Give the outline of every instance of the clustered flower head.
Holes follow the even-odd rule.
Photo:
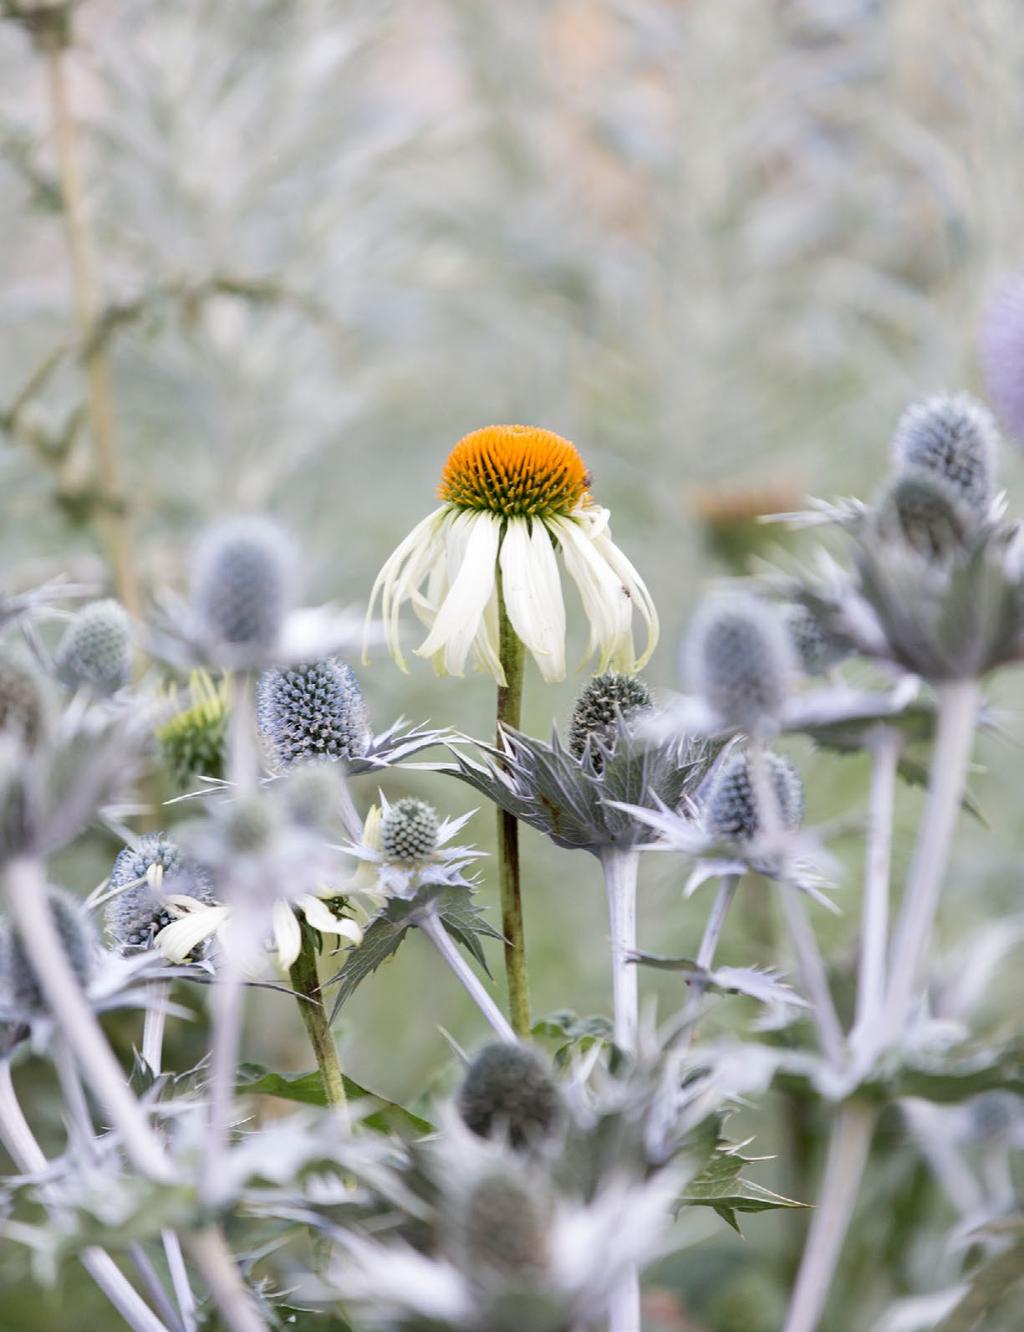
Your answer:
[[[136,846],[126,846],[117,855],[110,876],[110,888],[114,895],[109,898],[105,910],[105,922],[108,933],[117,946],[126,951],[151,948],[157,934],[178,917],[167,901],[168,893],[185,893],[202,902],[213,901],[212,886],[207,875],[197,866],[187,861],[176,844],[162,832],[143,834]]]
[[[164,763],[178,789],[183,789],[197,777],[219,779],[223,776],[226,733],[229,708],[229,691],[226,679],[216,683],[206,670],[195,670],[189,680],[188,705],[157,729],[157,738]]]
[[[314,758],[347,759],[360,757],[366,752],[371,733],[363,694],[355,674],[345,662],[335,658],[290,668],[265,671],[260,677],[257,693],[257,715],[259,731],[274,767],[282,768]]]
[[[581,757],[589,739],[613,743],[620,723],[629,723],[639,716],[653,712],[653,704],[649,688],[639,677],[612,671],[603,673],[588,681],[577,698],[570,724],[568,742],[570,751],[577,757]]]
[[[535,1146],[552,1135],[560,1126],[564,1112],[562,1098],[547,1061],[533,1048],[521,1044],[491,1043],[480,1050],[468,1065],[457,1095],[457,1109],[466,1127],[482,1138],[505,1138],[514,1149]]]
[[[909,406],[898,421],[891,445],[893,460],[897,472],[904,475],[922,474],[945,481],[980,518],[987,515],[993,498],[995,465],[998,449],[998,432],[990,412],[967,393],[938,395]]]
[[[791,644],[802,671],[809,676],[819,676],[824,675],[849,655],[849,649],[823,626],[809,609],[802,605],[793,605],[786,608],[784,620]]]
[[[399,800],[388,808],[382,818],[380,832],[380,846],[382,854],[388,859],[403,862],[410,862],[428,858],[436,850],[440,823],[438,813],[431,805],[419,799],[407,797]]]
[[[222,521],[206,531],[195,550],[191,580],[191,606],[200,635],[208,645],[270,650],[276,643],[293,600],[295,555],[291,542],[277,525],[263,518],[245,517]]]
[[[47,903],[62,947],[75,977],[83,989],[87,988],[95,972],[97,956],[97,941],[90,917],[73,897],[61,890],[50,888],[47,894]],[[6,926],[0,938],[0,971],[3,1005],[7,1012],[27,1019],[45,1014],[48,1008],[36,971],[15,931]]]
[[[389,558],[378,576],[371,595],[367,625],[380,596],[388,647],[399,666],[406,668],[399,640],[399,614],[407,600],[430,631],[415,653],[432,661],[439,672],[462,676],[470,659],[504,686],[506,674],[500,657],[499,624],[501,607],[548,682],[564,679],[566,618],[556,553],[560,555],[580,594],[590,630],[587,658],[597,652],[600,670],[636,671],[649,659],[658,638],[658,619],[652,600],[636,570],[610,538],[608,510],[593,503],[587,469],[572,443],[549,430],[519,425],[496,425],[472,432],[457,443],[445,465],[438,492],[443,504],[415,527]],[[638,657],[631,625],[634,609],[647,628],[646,646]]]
[[[704,827],[709,836],[722,840],[753,841],[764,828],[765,821],[760,810],[750,756],[744,752],[731,755],[712,778],[703,809]],[[800,827],[804,812],[804,790],[802,781],[794,765],[787,758],[769,750],[764,756],[771,790],[777,803],[779,821],[785,830],[792,831]]]
[[[63,636],[56,657],[58,677],[70,688],[87,687],[100,694],[112,694],[129,683],[132,670],[132,633],[128,614],[118,601],[108,599],[95,602],[84,607],[74,615]]]
[[[981,359],[989,396],[996,407],[1006,427],[1019,441],[1024,442],[1024,276],[1018,275],[1002,284],[994,294],[985,313],[980,340]]]
[[[690,675],[696,688],[722,725],[754,732],[777,719],[788,696],[794,667],[793,651],[781,617],[775,608],[747,593],[725,593],[709,599],[697,613],[685,646]]]

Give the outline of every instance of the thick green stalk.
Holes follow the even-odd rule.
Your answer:
[[[520,875],[518,823],[514,816],[498,809],[498,864],[510,1016],[513,1029],[521,1037],[529,1034],[531,1022]],[[499,627],[499,655],[506,679],[506,684],[497,689],[497,723],[520,729],[524,674],[524,647],[509,619],[505,608],[500,567],[497,572]]]
[[[298,1004],[319,1069],[328,1106],[343,1110],[347,1109],[347,1100],[340,1063],[329,1023],[321,989],[317,965],[316,949],[311,932],[304,928],[302,932],[302,946],[298,957],[289,972],[292,986],[300,997]]]

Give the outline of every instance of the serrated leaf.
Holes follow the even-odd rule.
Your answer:
[[[690,1181],[679,1200],[679,1206],[709,1206],[725,1219],[734,1229],[739,1230],[734,1213],[756,1213],[769,1210],[803,1208],[806,1204],[787,1198],[743,1177],[740,1172],[751,1160],[735,1150],[718,1151],[699,1174]]]
[[[596,1044],[611,1044],[613,1037],[613,1025],[605,1015],[592,1015],[581,1017],[571,1010],[559,1010],[537,1021],[531,1029],[532,1035],[564,1042],[553,1055],[556,1067],[563,1067],[574,1052],[584,1052]]]
[[[699,966],[695,961],[685,957],[674,957],[642,952],[629,954],[629,960],[641,965],[682,974],[692,983],[699,983],[704,990],[725,994],[743,994],[765,1004],[786,1004],[806,1008],[806,1001],[787,985],[779,980],[774,972],[753,967],[741,968],[724,966],[709,970]]]
[[[336,984],[338,988],[329,1020],[334,1021],[341,1008],[364,980],[395,954],[412,925],[406,902],[389,904],[367,927],[361,944],[347,954],[346,961],[334,977],[324,983],[324,988]],[[396,906],[405,909],[400,912],[394,910]]]
[[[281,1074],[255,1063],[242,1063],[238,1071],[238,1093],[267,1095],[301,1104],[326,1107],[327,1103],[319,1070],[296,1074]],[[430,1122],[362,1086],[343,1074],[346,1095],[352,1103],[369,1103],[373,1108],[360,1119],[360,1123],[378,1132],[418,1137],[433,1132],[434,1127]]]
[[[482,937],[504,942],[504,936],[490,925],[484,917],[482,909],[473,905],[464,891],[457,895],[453,894],[440,902],[439,911],[440,919],[450,936],[465,949],[490,978],[491,973],[480,941]]]

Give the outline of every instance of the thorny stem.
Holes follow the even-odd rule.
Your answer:
[[[247,1286],[240,1275],[232,1255],[219,1228],[210,1227],[189,1234],[185,1242],[193,1259],[203,1277],[218,1308],[226,1328],[231,1332],[266,1332],[266,1325]]]
[[[884,1000],[886,948],[888,940],[891,854],[893,814],[897,768],[902,741],[899,732],[892,728],[881,726],[871,736],[872,769],[869,802],[860,952],[855,1017],[857,1031],[868,1032],[880,1016]]]
[[[90,1247],[79,1252],[79,1260],[94,1281],[133,1332],[169,1332],[167,1326],[156,1317],[106,1252],[98,1247]],[[48,1167],[48,1162],[21,1110],[13,1085],[9,1061],[0,1059],[0,1139],[19,1172],[28,1175],[43,1175]],[[49,1190],[40,1184],[39,1199],[51,1215],[57,1210],[49,1198]]]
[[[430,911],[419,922],[421,928],[470,995],[486,1020],[501,1039],[510,1043],[517,1043],[517,1034],[458,949],[435,911]]]
[[[53,1016],[96,1095],[118,1131],[126,1152],[137,1170],[146,1177],[167,1183],[174,1177],[164,1147],[126,1083],[123,1074],[75,977],[48,907],[46,883],[40,864],[32,859],[19,858],[9,863],[3,876],[3,888],[12,920]]]
[[[608,900],[613,990],[614,1040],[620,1048],[629,1053],[635,1052],[638,1024],[638,972],[636,964],[629,960],[629,955],[635,953],[637,944],[637,918],[636,897],[640,852],[633,848],[609,847],[601,853],[601,860]]]
[[[506,968],[511,1024],[518,1036],[527,1036],[531,1028],[529,990],[521,891],[518,822],[514,816],[498,808],[497,847]],[[502,725],[520,728],[524,677],[524,647],[509,619],[504,605],[500,564],[497,569],[497,593],[499,624],[499,656],[507,682],[497,690],[497,720],[499,731]]]
[[[889,981],[885,1003],[887,1029],[881,1039],[894,1039],[906,1021],[931,938],[955,825],[965,787],[967,769],[975,731],[981,686],[975,679],[947,683],[938,688],[938,728],[931,768],[928,796],[909,873],[891,955]]]
[[[90,337],[101,314],[101,299],[85,193],[77,126],[70,106],[66,76],[66,54],[61,44],[53,42],[45,51],[53,125],[56,142],[60,186],[71,261],[78,320],[87,344],[85,359],[88,416],[94,445],[99,493],[103,508],[103,523],[118,595],[131,615],[138,616],[141,606],[139,581],[129,517],[124,501],[116,427],[114,398],[109,358],[103,341]]]
[[[298,1005],[318,1066],[327,1105],[347,1112],[347,1100],[341,1066],[325,1008],[317,965],[317,954],[311,931],[303,927],[300,952],[289,973],[292,985],[299,996]]]
[[[832,1128],[824,1177],[817,1206],[782,1332],[813,1332],[818,1327],[855,1203],[877,1116],[875,1107],[851,1101],[840,1108]]]

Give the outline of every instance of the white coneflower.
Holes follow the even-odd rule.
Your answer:
[[[455,445],[444,467],[438,492],[443,504],[414,528],[383,566],[371,594],[370,615],[380,594],[388,648],[399,666],[406,668],[399,642],[399,614],[406,601],[430,630],[415,654],[432,659],[439,672],[461,676],[470,657],[501,684],[506,683],[499,642],[499,591],[512,628],[534,657],[545,680],[553,683],[565,677],[565,613],[556,550],[579,590],[591,631],[587,655],[599,654],[599,670],[637,671],[650,657],[658,637],[658,617],[650,595],[634,567],[611,539],[608,510],[591,501],[588,472],[574,445],[549,430],[519,425],[493,425],[470,433]],[[644,652],[638,658],[631,628],[634,608],[647,628]]]

